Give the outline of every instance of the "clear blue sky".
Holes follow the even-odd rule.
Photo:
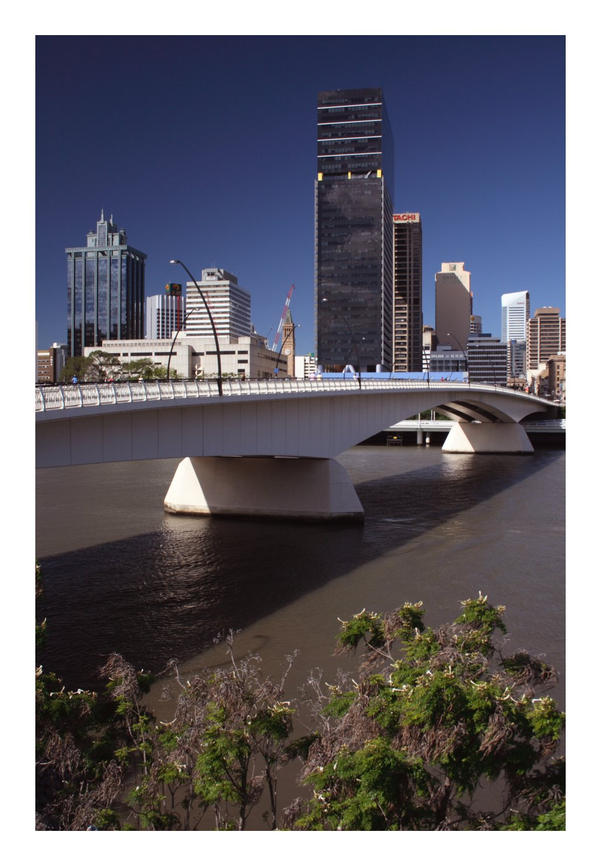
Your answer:
[[[93,230],[101,208],[128,232],[129,243],[147,254],[146,294],[162,292],[165,282],[185,280],[185,274],[168,261],[180,257],[198,278],[203,267],[219,266],[235,273],[252,295],[252,317],[257,330],[272,340],[290,284],[296,285],[292,306],[299,352],[313,351],[314,183],[316,168],[316,102],[319,89],[382,86],[394,135],[395,159],[394,210],[420,212],[423,224],[423,322],[434,325],[434,276],[442,261],[462,261],[471,272],[475,314],[482,315],[484,330],[500,335],[500,294],[529,289],[532,307],[556,305],[565,313],[564,210],[564,39],[559,36],[321,36],[176,37],[172,36],[46,36],[36,39],[36,316],[39,348],[66,339],[66,247],[84,245],[87,231]]]

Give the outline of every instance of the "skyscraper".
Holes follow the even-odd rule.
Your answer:
[[[185,314],[185,298],[180,295],[164,293],[146,297],[146,325],[145,338],[151,340],[171,338],[173,332],[179,330],[183,325]]]
[[[132,339],[144,337],[144,302],[145,254],[128,245],[126,231],[117,227],[112,216],[107,221],[102,210],[95,232],[88,232],[86,247],[66,248],[68,297],[67,302],[67,343],[70,356],[82,355],[84,346],[99,346],[104,339]]]
[[[561,318],[559,309],[554,307],[544,307],[535,310],[534,316],[527,322],[527,370],[534,370],[547,362],[550,357],[566,351],[566,328],[565,319]]]
[[[317,180],[315,184],[315,274],[316,352],[319,364],[326,370],[339,370],[349,363],[366,371],[374,371],[378,368],[391,369],[393,361],[393,235],[392,231],[393,145],[381,88],[324,91],[319,93],[317,115]]]
[[[394,265],[393,348],[393,370],[397,372],[422,370],[423,332],[422,309],[422,225],[419,213],[402,213],[393,215]]]
[[[505,386],[507,382],[507,344],[488,333],[482,333],[470,336],[467,347],[469,381],[486,383]]]
[[[466,351],[467,342],[469,337],[473,295],[470,286],[471,273],[464,270],[464,262],[450,262],[441,264],[441,271],[435,274],[435,300],[436,334],[439,345],[447,345],[457,350]]]
[[[513,380],[526,379],[527,324],[530,316],[530,299],[528,290],[502,294],[501,301],[502,320],[501,325],[502,341],[507,344],[507,353],[508,377]]]
[[[198,283],[212,316],[218,337],[228,341],[239,336],[248,336],[252,333],[251,316],[251,301],[250,294],[238,285],[237,277],[223,269],[213,268],[202,269],[202,279]],[[186,335],[213,338],[213,331],[205,305],[193,282],[186,282],[186,319],[185,331]]]
[[[530,317],[530,300],[528,291],[520,291],[518,292],[508,293],[502,294],[501,298],[502,318],[501,338],[504,343],[513,340],[523,341],[526,340],[527,330],[527,322]]]

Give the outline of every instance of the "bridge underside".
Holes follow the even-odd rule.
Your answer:
[[[348,473],[334,458],[239,457],[186,457],[179,464],[164,501],[165,510],[172,513],[308,520],[363,521],[364,511]],[[446,453],[527,453],[534,450],[523,428],[517,423],[459,423],[454,424],[442,448]]]

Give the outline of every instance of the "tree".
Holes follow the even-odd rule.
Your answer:
[[[55,673],[45,673],[41,665],[36,668],[35,693],[36,707],[36,829],[65,830],[83,830],[93,824],[99,829],[114,829],[119,823],[112,807],[122,788],[124,765],[117,757],[118,746],[123,742],[125,733],[116,716],[115,707],[112,702],[92,691],[79,689],[68,691]],[[36,624],[36,646],[42,647],[46,638],[46,620]],[[36,598],[44,594],[40,567],[36,563]]]
[[[209,809],[213,812],[216,830],[245,829],[251,812],[264,796],[268,808],[263,816],[271,829],[276,829],[278,822],[277,777],[280,766],[287,762],[286,743],[291,732],[293,712],[289,703],[283,700],[285,681],[294,657],[289,657],[279,683],[261,674],[257,655],[237,660],[233,651],[233,635],[229,634],[225,642],[229,664],[213,671],[204,672],[183,683],[179,676],[176,663],[171,663],[179,693],[175,716],[168,726],[168,736],[163,737],[158,762],[162,771],[167,770],[171,783],[179,782],[185,789],[181,803],[184,813],[183,829],[193,829]]]
[[[89,359],[90,363],[85,374],[85,380],[91,382],[103,382],[116,379],[121,375],[121,362],[117,355],[101,350],[97,350],[89,354]]]
[[[63,383],[70,383],[72,379],[76,376],[80,382],[85,381],[86,377],[91,361],[89,357],[79,356],[70,356],[67,360],[60,374],[60,381]]]
[[[150,830],[196,829],[208,811],[213,812],[215,828],[219,830],[245,830],[252,810],[263,800],[267,807],[263,816],[270,829],[276,829],[278,824],[277,781],[279,767],[288,761],[286,746],[292,727],[292,708],[283,699],[283,688],[292,657],[279,683],[263,676],[258,666],[258,657],[248,657],[239,662],[233,654],[233,637],[230,633],[225,642],[229,663],[221,668],[197,675],[184,683],[180,678],[176,661],[168,664],[178,691],[175,715],[169,723],[158,723],[144,706],[142,681],[138,672],[118,654],[111,655],[101,672],[109,681],[109,692],[116,705],[116,715],[120,717],[127,731],[127,744],[115,754],[137,768],[136,781],[127,799],[137,827]]]
[[[340,625],[339,652],[365,650],[358,675],[341,675],[335,685],[324,684],[318,671],[308,680],[316,725],[310,735],[291,741],[293,709],[284,696],[292,655],[278,681],[262,674],[257,655],[238,660],[233,653],[233,634],[224,641],[229,663],[182,681],[175,661],[168,665],[177,694],[176,710],[170,722],[158,722],[145,705],[144,695],[153,678],[113,653],[100,671],[107,681],[106,692],[67,691],[56,676],[37,669],[37,808],[39,829],[83,829],[93,823],[98,829],[195,830],[211,812],[216,830],[247,830],[252,812],[261,804],[268,829],[319,830],[559,830],[565,827],[564,759],[557,755],[565,718],[548,695],[537,696],[538,687],[551,687],[557,676],[552,668],[523,650],[506,657],[494,641],[496,632],[504,633],[503,607],[492,607],[483,594],[465,601],[456,621],[435,629],[425,627],[422,603],[408,603],[387,615],[363,611]],[[277,793],[279,770],[296,756],[304,761],[303,780],[313,792],[280,812]],[[135,779],[124,802],[125,779]]]
[[[145,380],[162,379],[166,378],[167,371],[165,366],[156,362],[152,362],[151,358],[141,358],[129,362],[125,362],[122,366],[122,372],[125,378],[137,380],[141,378]],[[175,372],[171,372],[169,377],[174,379],[179,378]]]
[[[564,716],[549,696],[536,697],[536,687],[550,685],[556,677],[552,668],[522,650],[506,659],[492,640],[495,631],[505,632],[502,607],[493,608],[482,595],[462,602],[462,613],[453,623],[434,629],[424,627],[422,603],[407,603],[387,616],[363,611],[341,625],[339,644],[341,651],[363,646],[367,654],[358,679],[323,688],[317,676],[312,683],[319,714],[318,730],[307,756],[304,778],[314,789],[308,806],[297,801],[287,812],[287,823],[292,829],[393,830],[477,830],[564,829],[564,760],[555,756],[563,732]],[[495,786],[496,809],[481,804],[481,785],[486,779]]]

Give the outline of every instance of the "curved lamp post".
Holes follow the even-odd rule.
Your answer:
[[[194,284],[203,302],[210,321],[214,337],[217,357],[218,374],[217,378],[218,392],[222,397],[222,379],[221,356],[217,332],[212,315],[205,297],[196,280],[184,263],[181,260],[173,259],[169,261],[172,264],[179,264],[186,272]],[[169,373],[172,349],[179,332],[179,330],[176,334],[172,344],[167,370],[167,379],[169,379]],[[187,318],[187,313],[184,322]]]
[[[446,332],[446,336],[450,336],[454,337],[460,348],[463,354],[465,361],[465,371],[467,375],[467,382],[469,382],[468,356],[462,344],[454,332]]]
[[[358,386],[361,390],[361,362],[360,353],[355,339],[354,338],[353,330],[350,323],[345,315],[340,312],[339,314],[343,320],[348,330],[350,336],[351,344],[356,353],[358,364]],[[329,299],[325,297],[320,299],[322,303],[327,303]],[[365,342],[365,337],[361,337],[361,342]]]
[[[283,341],[280,347],[274,371],[275,376],[277,376],[279,371],[279,364],[283,350],[284,346],[287,341],[293,334],[297,328],[301,326],[300,324],[293,324],[291,329],[286,336]]]

